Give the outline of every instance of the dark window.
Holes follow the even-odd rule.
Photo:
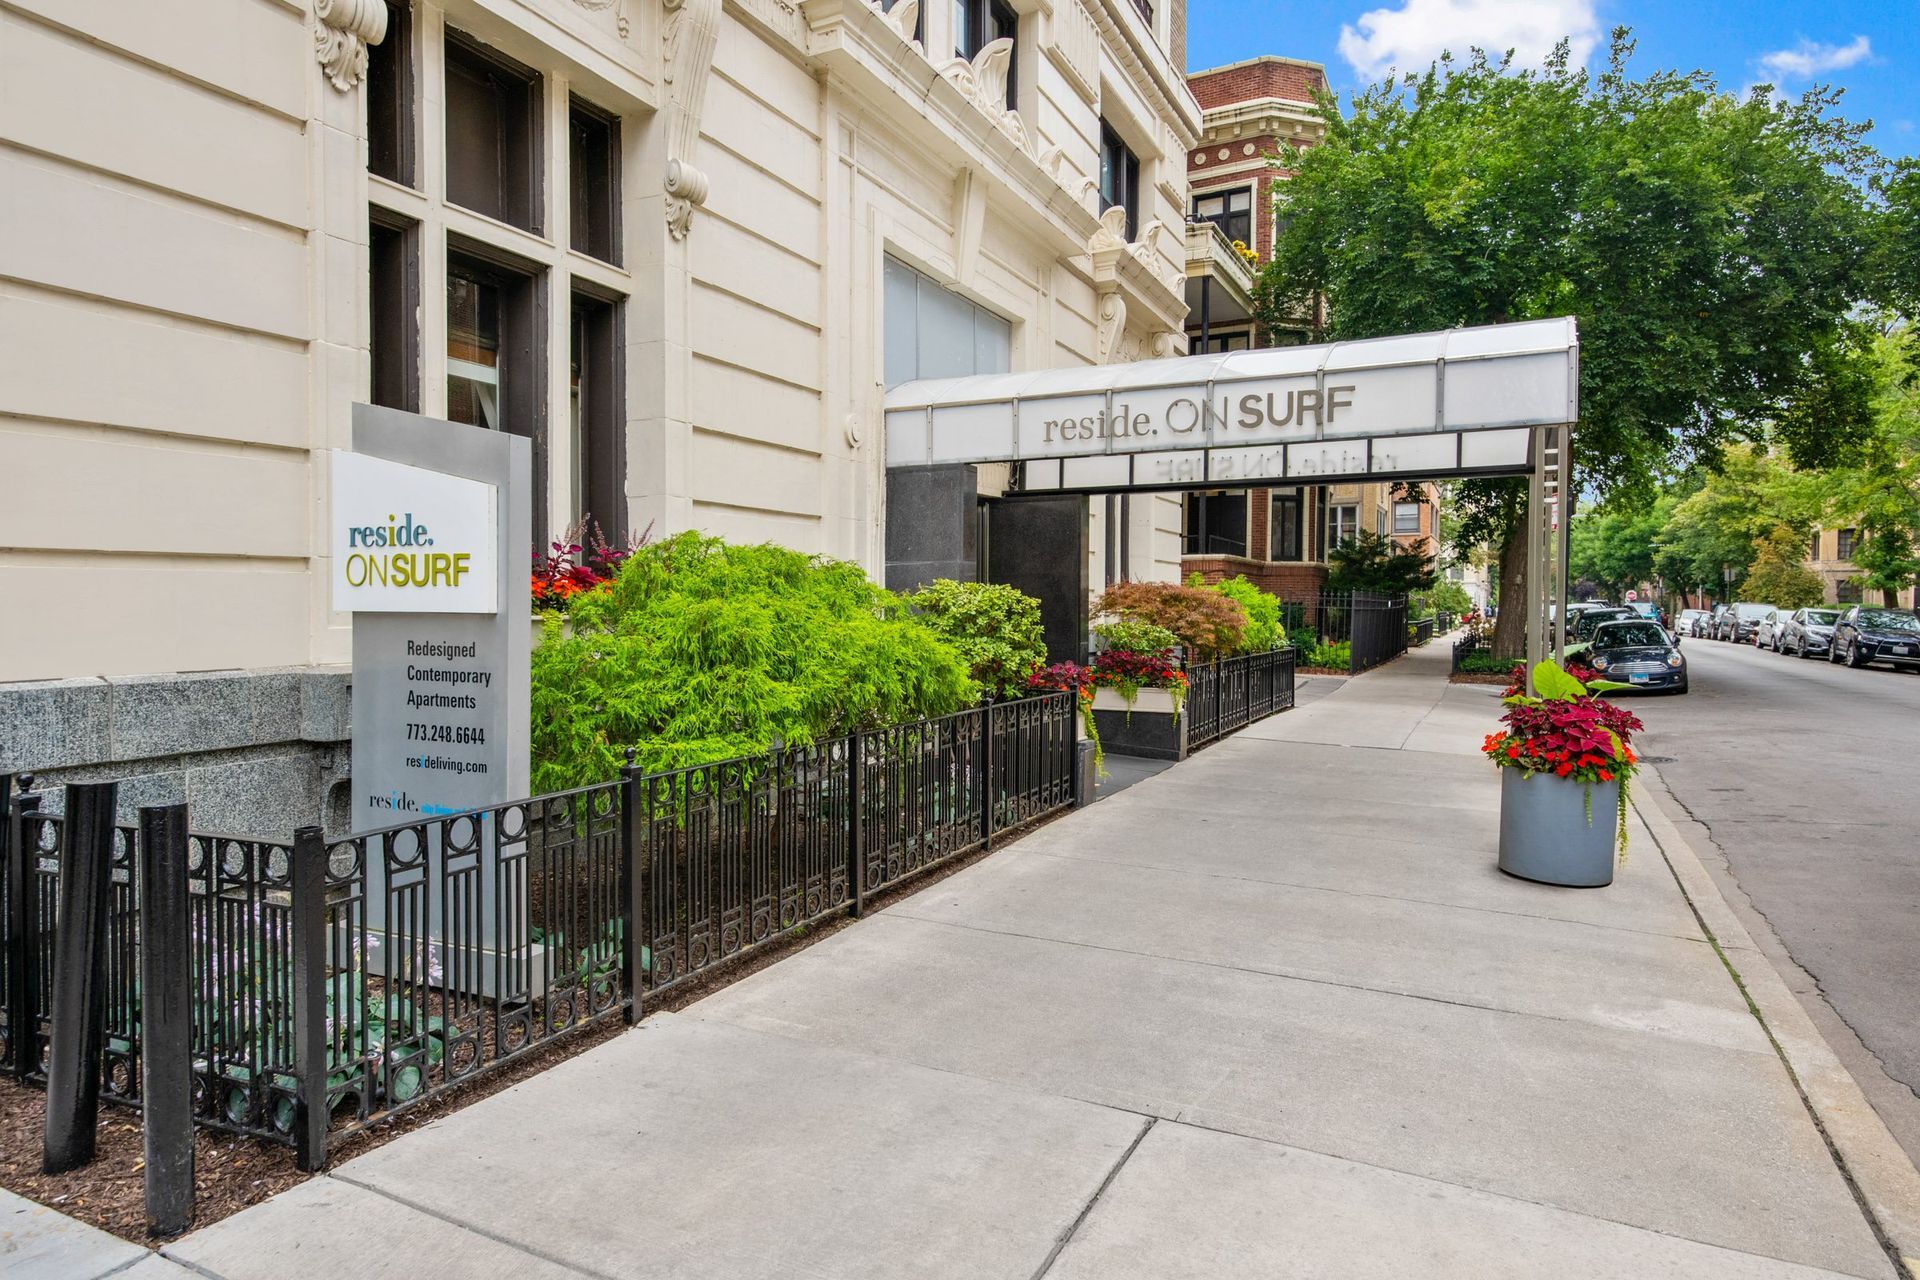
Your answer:
[[[1199,195],[1194,198],[1194,222],[1211,222],[1220,228],[1226,238],[1251,246],[1252,238],[1251,209],[1251,188]]]
[[[1153,24],[1153,8],[1151,0],[1133,0],[1134,7],[1149,26]]]
[[[1210,333],[1204,343],[1196,332],[1190,336],[1190,349],[1192,354],[1205,354],[1222,353],[1249,350],[1251,345],[1251,334],[1247,331],[1226,334]]]
[[[955,32],[956,54],[971,61],[990,43],[1003,37],[1016,42],[1009,62],[1006,86],[1006,106],[1012,110],[1017,104],[1017,42],[1018,14],[1002,0],[955,0]]]
[[[1420,503],[1412,502],[1397,502],[1393,504],[1392,521],[1392,531],[1396,534],[1416,534],[1420,532]]]
[[[1276,561],[1298,561],[1302,559],[1301,533],[1302,525],[1302,499],[1299,493],[1276,492],[1271,493],[1269,528],[1269,559]]]
[[[1838,530],[1837,556],[1839,560],[1851,560],[1855,549],[1857,538],[1857,531],[1852,528]]]
[[[536,73],[449,30],[446,45],[446,199],[458,205],[536,233],[540,232],[539,199],[540,78]]]
[[[534,266],[464,239],[447,256],[447,417],[454,421],[531,438],[534,492],[545,495],[549,488],[544,279]],[[534,503],[534,545],[546,546],[546,503]]]
[[[1247,495],[1243,490],[1190,493],[1186,496],[1183,555],[1247,555]]]
[[[1818,529],[1811,534],[1810,551],[1810,558],[1816,560],[1821,559],[1821,533]]]
[[[1140,171],[1140,161],[1115,131],[1103,119],[1101,129],[1100,190],[1102,210],[1118,206],[1126,209],[1126,238],[1132,242],[1137,236]]]
[[[569,509],[576,517],[590,515],[608,540],[617,544],[624,538],[627,523],[624,484],[624,424],[618,303],[577,292],[573,297],[571,320],[571,415],[569,441],[572,490]]]
[[[570,108],[570,194],[571,248],[615,265],[620,264],[619,223],[619,121],[576,98]]]
[[[1861,602],[1863,597],[1861,588],[1857,583],[1850,581],[1841,581],[1836,588],[1836,603],[1851,604]]]
[[[419,410],[419,334],[420,270],[418,226],[376,211],[370,226],[370,307],[371,403],[412,412]]]
[[[406,4],[389,4],[387,31],[381,44],[369,46],[366,79],[368,146],[368,171],[407,186],[414,186],[414,77],[411,53],[411,14]]]

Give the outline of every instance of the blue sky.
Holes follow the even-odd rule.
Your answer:
[[[1632,27],[1640,46],[1635,65],[1648,72],[1661,66],[1709,70],[1726,87],[1739,89],[1764,79],[1794,93],[1817,81],[1844,87],[1843,112],[1851,119],[1871,118],[1876,126],[1870,141],[1886,155],[1920,154],[1920,0],[1833,0],[1818,4],[1773,0],[1189,0],[1188,66],[1197,69],[1269,53],[1324,63],[1334,89],[1343,96],[1387,66],[1423,69],[1442,48],[1516,48],[1531,61],[1561,36],[1573,36],[1576,50],[1591,49],[1588,66],[1604,58],[1608,33],[1617,24]]]

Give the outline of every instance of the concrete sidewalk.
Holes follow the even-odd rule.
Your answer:
[[[1223,742],[741,982],[168,1247],[165,1254],[226,1280],[293,1277],[947,1277],[1070,1280],[1189,1277],[1891,1277],[1896,1271],[1786,1070],[1644,826],[1614,887],[1561,891],[1505,878],[1493,867],[1499,780],[1476,752],[1497,713],[1496,689],[1445,684],[1446,648],[1437,644]]]

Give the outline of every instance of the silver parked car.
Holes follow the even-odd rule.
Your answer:
[[[1834,608],[1808,607],[1793,612],[1782,631],[1779,642],[1780,651],[1804,659],[1825,655],[1831,647],[1834,627],[1841,610]]]
[[[1777,654],[1783,651],[1782,643],[1784,632],[1795,611],[1788,609],[1773,609],[1761,620],[1753,632],[1753,643],[1757,649],[1769,649]]]

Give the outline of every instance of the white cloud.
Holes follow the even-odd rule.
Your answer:
[[[1861,35],[1844,45],[1821,44],[1802,38],[1793,48],[1774,51],[1763,55],[1759,60],[1759,65],[1779,80],[1808,78],[1825,72],[1849,68],[1871,57],[1872,51],[1868,37]]]
[[[1343,24],[1338,43],[1339,52],[1363,78],[1376,79],[1389,70],[1422,71],[1445,51],[1463,59],[1474,46],[1497,58],[1511,48],[1518,63],[1539,66],[1562,38],[1569,41],[1572,61],[1582,65],[1601,39],[1593,0],[1401,0],[1398,8],[1380,8],[1363,13],[1352,25]]]

